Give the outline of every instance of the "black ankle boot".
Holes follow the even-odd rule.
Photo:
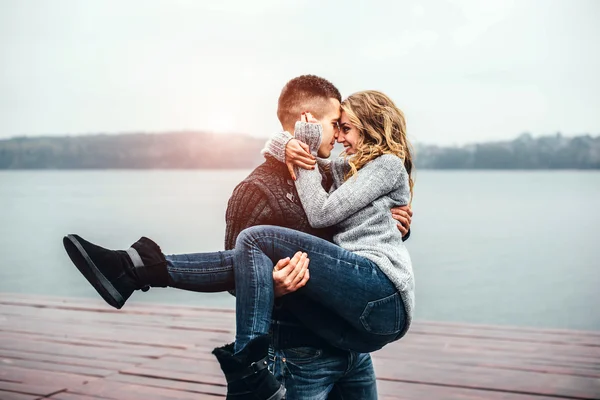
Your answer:
[[[166,261],[158,245],[148,238],[143,237],[132,245],[132,249],[125,251],[120,250],[116,251],[106,249],[89,242],[76,235],[68,235],[63,238],[63,244],[71,260],[88,281],[109,305],[120,309],[135,290],[147,291],[150,286],[157,287],[166,287],[169,283],[169,277],[166,266]]]
[[[214,348],[213,353],[219,362],[227,380],[227,400],[277,400],[284,399],[286,390],[268,369],[268,357],[269,337],[265,335],[252,340],[240,353],[233,355],[234,345],[230,344],[219,348]]]

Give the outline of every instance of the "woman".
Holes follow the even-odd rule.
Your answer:
[[[388,210],[393,207],[408,204],[412,190],[412,160],[406,137],[404,116],[389,98],[380,92],[368,91],[354,94],[342,103],[342,116],[338,141],[345,145],[347,158],[334,160],[328,167],[334,184],[328,194],[322,187],[320,170],[297,170],[296,187],[312,227],[335,226],[337,231],[333,244],[317,237],[280,227],[262,226],[246,229],[239,235],[234,251],[198,254],[181,259],[174,256],[165,258],[156,244],[144,237],[126,252],[112,252],[94,245],[74,235],[67,236],[64,242],[71,259],[100,294],[113,306],[120,308],[129,295],[122,296],[124,286],[135,285],[134,281],[152,284],[153,276],[165,274],[161,267],[165,262],[184,269],[190,264],[200,271],[200,285],[194,286],[196,291],[220,291],[234,289],[226,283],[235,280],[237,329],[235,344],[214,350],[228,379],[228,396],[253,391],[261,398],[270,399],[282,398],[285,391],[265,368],[265,354],[253,354],[268,332],[273,301],[272,271],[276,262],[300,251],[309,255],[311,265],[310,280],[298,293],[337,313],[347,322],[343,332],[323,328],[318,316],[308,319],[299,305],[297,316],[304,324],[337,347],[363,352],[374,351],[403,336],[409,327],[412,315],[414,283],[410,258]],[[306,143],[315,155],[320,143],[322,127],[308,114],[304,114],[301,121],[296,124],[295,138]],[[129,257],[134,267],[127,266]],[[281,159],[283,154],[273,154]]]

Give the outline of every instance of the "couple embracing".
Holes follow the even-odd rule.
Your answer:
[[[410,256],[403,242],[410,234],[413,162],[403,113],[386,94],[375,91],[358,92],[343,100],[337,88],[327,80],[309,74],[292,79],[285,85],[279,98],[277,115],[283,129],[271,137],[264,149],[265,161],[235,188],[227,207],[225,252],[166,255],[154,241],[144,236],[126,250],[108,250],[72,234],[62,239],[66,250],[74,264],[108,304],[120,309],[135,290],[147,291],[149,287],[171,287],[201,292],[234,291],[236,298],[236,341],[213,351],[226,377],[228,399],[377,399],[377,391],[370,353],[404,336],[411,325],[414,303],[414,279]],[[343,156],[328,160],[336,140],[345,147]]]

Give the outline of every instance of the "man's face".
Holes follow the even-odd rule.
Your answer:
[[[323,116],[320,120],[323,127],[323,134],[321,144],[317,153],[319,157],[324,158],[330,157],[333,148],[338,134],[339,120],[341,115],[340,102],[336,99],[330,98]]]

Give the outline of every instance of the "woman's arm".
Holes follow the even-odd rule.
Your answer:
[[[313,170],[296,169],[297,176],[296,187],[311,226],[317,228],[332,226],[346,219],[384,195],[399,187],[407,178],[407,174],[402,159],[394,155],[385,154],[371,161],[333,192],[329,194],[321,187],[321,175],[317,169]],[[309,145],[311,151],[314,155],[320,144],[322,128],[320,124],[296,122],[295,137]]]
[[[294,171],[294,166],[307,169],[313,169],[316,162],[315,157],[310,154],[308,146],[304,143],[294,139],[294,137],[287,131],[277,133],[270,138],[261,152],[263,154],[269,154],[279,161],[286,164],[293,180],[297,180]]]
[[[289,132],[285,131],[281,131],[273,135],[267,142],[264,147],[262,151],[263,154],[269,154],[282,163],[286,163],[285,156],[286,158],[285,150],[288,142],[294,138]]]

